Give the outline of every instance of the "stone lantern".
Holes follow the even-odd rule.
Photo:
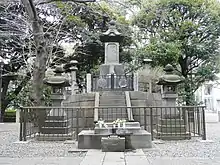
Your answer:
[[[182,83],[184,79],[184,78],[174,73],[174,69],[172,65],[168,64],[169,65],[166,65],[164,69],[165,73],[164,75],[160,77],[158,82],[157,83],[158,85],[162,85],[162,97],[165,101],[166,102],[166,106],[171,106],[171,107],[176,105],[176,100],[178,96],[177,89],[178,84]]]
[[[158,138],[164,140],[179,140],[190,139],[191,137],[189,132],[187,132],[187,121],[186,121],[181,117],[180,112],[181,109],[178,107],[176,107],[176,100],[178,96],[177,88],[178,84],[179,84],[184,81],[184,78],[174,73],[174,69],[172,65],[169,64],[164,67],[165,74],[159,78],[158,85],[162,85],[163,90],[162,91],[162,98],[164,99],[166,107],[162,108],[161,107],[161,112],[158,112],[162,115],[155,131],[157,139]]]
[[[64,87],[70,86],[68,78],[67,78],[61,74],[65,71],[64,70],[63,67],[59,66],[55,66],[55,70],[54,71],[55,75],[48,76],[48,77],[44,79],[44,83],[47,85],[52,87],[52,91],[51,98],[53,107],[52,108],[49,112],[50,113],[43,114],[47,117],[41,121],[40,122],[40,134],[37,134],[37,139],[41,139],[56,140],[64,140],[68,138],[69,139],[68,133],[69,125],[69,120],[68,116],[66,112],[63,108],[59,108],[61,107],[61,103],[64,99]]]
[[[51,98],[53,107],[54,106],[61,106],[61,102],[62,102],[64,98],[64,93],[63,95],[64,89],[64,87],[70,86],[69,81],[67,78],[62,75],[62,74],[64,71],[63,67],[59,66],[56,66],[55,70],[54,71],[55,75],[44,79],[44,83],[47,85],[52,87],[52,93]]]
[[[77,94],[76,93],[76,92],[78,88],[78,86],[76,80],[76,72],[78,69],[76,65],[78,64],[78,61],[74,60],[73,60],[68,63],[64,65],[65,72],[70,72],[71,76],[71,95]]]

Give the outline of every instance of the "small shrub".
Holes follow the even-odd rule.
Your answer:
[[[7,109],[5,112],[3,121],[6,122],[16,122],[16,110],[14,109]]]

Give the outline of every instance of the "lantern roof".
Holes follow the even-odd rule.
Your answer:
[[[64,70],[62,66],[56,66],[55,71],[54,69],[55,75],[51,76],[48,77],[44,79],[44,83],[49,86],[56,87],[61,87],[59,88],[63,87],[70,86],[69,80],[64,76],[60,74],[64,72]]]
[[[172,65],[168,64],[169,65],[166,65],[164,69],[165,73],[165,74],[160,77],[158,82],[156,83],[159,85],[165,85],[174,84],[178,84],[182,82],[183,82],[184,78],[183,77],[178,75],[174,73],[174,69]]]

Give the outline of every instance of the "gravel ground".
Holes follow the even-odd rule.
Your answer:
[[[147,157],[192,157],[209,158],[213,158],[220,157],[220,123],[208,123],[207,126],[207,142],[202,142],[197,140],[201,140],[201,138],[197,139],[188,140],[180,141],[162,141],[165,143],[161,144],[155,144],[155,149],[153,150],[144,150],[145,153]]]
[[[10,157],[14,158],[23,157],[64,157],[69,156],[84,157],[86,152],[67,152],[76,149],[76,144],[65,144],[62,142],[43,142],[31,141],[27,143],[18,143],[18,128],[19,128],[17,124],[0,124],[0,157]],[[166,141],[162,144],[156,144],[154,149],[148,149],[144,150],[146,156],[150,158],[159,157],[190,157],[211,158],[215,158],[220,157],[220,123],[215,123],[211,124],[207,124],[207,139],[214,142],[201,142],[196,140],[176,141]]]
[[[14,158],[21,157],[59,157],[72,156],[83,157],[85,156],[85,152],[67,152],[73,150],[73,148],[76,148],[76,144],[64,144],[64,142],[45,142],[31,141],[27,143],[17,143],[18,141],[18,128],[19,128],[17,124],[8,124],[4,123],[6,124],[0,124],[0,157],[10,157]]]

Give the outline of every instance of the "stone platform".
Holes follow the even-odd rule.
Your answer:
[[[142,130],[139,123],[137,122],[126,122],[125,127],[126,128],[121,128],[121,127],[117,129],[115,134],[112,133],[112,124],[110,123],[106,123],[107,127],[107,128],[103,127],[101,128],[96,126],[94,130],[85,130],[81,131],[78,135],[78,148],[81,149],[101,149],[102,147],[102,141],[106,142],[106,140],[113,135],[117,136],[120,138],[125,138],[125,149],[134,149],[147,148],[151,148],[152,146],[151,134],[145,130]],[[111,138],[110,138],[110,142],[111,140]]]

